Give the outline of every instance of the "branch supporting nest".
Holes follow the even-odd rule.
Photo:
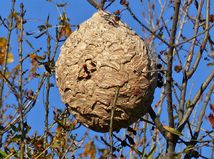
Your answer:
[[[91,5],[97,9],[102,10],[103,10],[104,5],[106,1],[107,0],[102,0],[99,2],[98,2],[95,0],[87,0]]]

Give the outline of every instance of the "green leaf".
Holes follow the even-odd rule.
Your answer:
[[[29,40],[25,39],[26,43],[29,45],[31,49],[35,50],[35,49],[32,44]]]
[[[207,66],[214,66],[214,62],[210,63],[207,63]]]
[[[147,159],[153,159],[154,158],[154,154],[156,149],[156,147],[155,145],[149,153]]]
[[[175,135],[179,136],[183,136],[183,134],[179,131],[171,127],[167,126],[163,126],[167,131]]]
[[[7,153],[1,150],[0,151],[0,159],[3,159],[7,157],[8,156]]]

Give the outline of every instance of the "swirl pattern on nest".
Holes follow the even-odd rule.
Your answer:
[[[153,58],[150,54],[141,38],[123,22],[115,19],[115,16],[103,11],[98,11],[89,19],[80,25],[79,29],[75,31],[70,35],[61,48],[61,52],[56,63],[56,77],[57,83],[63,102],[69,105],[73,114],[77,120],[87,127],[96,131],[103,132],[109,131],[112,103],[114,99],[117,87],[119,87],[119,93],[115,107],[113,125],[113,130],[118,130],[127,127],[134,122],[135,122],[147,112],[147,106],[152,103],[154,91],[156,84],[157,75],[154,71],[150,71],[155,69],[155,63]]]

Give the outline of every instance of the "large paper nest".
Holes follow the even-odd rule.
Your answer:
[[[149,51],[144,44],[143,40],[125,24],[110,14],[102,11],[96,13],[89,19],[80,25],[78,29],[72,33],[61,48],[61,52],[56,63],[56,79],[63,102],[70,107],[73,114],[77,120],[87,127],[96,131],[103,132],[109,131],[110,125],[111,112],[113,105],[115,109],[113,119],[113,130],[118,130],[126,127],[135,122],[147,112],[147,106],[151,104],[153,99],[154,90],[156,86],[156,82],[155,63]],[[119,91],[117,96],[115,95],[118,89]],[[117,102],[113,102],[115,98]]]

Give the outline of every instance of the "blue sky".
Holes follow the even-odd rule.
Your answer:
[[[58,23],[57,19],[63,11],[55,7],[54,3],[66,2],[65,0],[59,0],[52,3],[48,2],[44,0],[21,0],[16,2],[16,7],[19,11],[19,3],[23,2],[26,9],[27,9],[26,16],[27,22],[25,26],[26,27],[25,31],[31,31],[35,32],[38,31],[37,26],[45,23],[45,21],[48,15],[50,16],[50,22],[53,26],[53,33],[55,30],[54,26]],[[66,9],[67,14],[70,19],[71,24],[79,24],[91,17],[96,10],[88,4],[86,0],[70,0]],[[31,132],[37,131],[39,133],[43,133],[44,113],[44,98],[43,100],[45,89],[44,91],[44,87],[40,93],[36,106],[31,110],[28,116],[28,121],[32,128]],[[187,92],[187,96],[190,96],[190,100],[194,97],[194,93],[199,89],[200,85],[203,81],[208,75],[213,68],[211,67],[206,67],[206,62],[202,61],[201,65],[196,74],[192,80],[192,85],[189,85],[189,92]],[[50,113],[55,108],[62,108],[65,106],[61,101],[58,90],[55,86],[51,91],[50,102]],[[121,18],[134,30],[142,37],[146,37],[142,31],[142,28],[133,19],[127,12],[124,12]],[[136,0],[135,2],[131,0],[130,4],[137,16],[141,18],[144,23],[145,21],[142,17],[142,9],[146,10],[147,6],[143,6]],[[34,47],[38,49],[38,48],[42,47],[44,52],[46,47],[45,43],[45,39],[41,38],[40,39],[36,39],[32,37],[27,37],[29,41],[31,41]],[[2,0],[0,14],[2,17],[6,17],[9,13],[11,5],[7,0]],[[11,52],[14,54],[14,58],[17,59],[17,43],[16,34],[14,31],[12,38]],[[192,29],[193,25],[187,24],[185,27],[184,34],[187,36],[191,36]],[[116,3],[110,7],[108,11],[112,12],[123,7],[117,3]],[[38,84],[38,80],[33,80],[27,87],[31,89],[36,89]],[[26,55],[32,52],[32,49],[28,46],[24,44],[23,53]],[[156,51],[158,52],[167,47],[162,44],[156,43]],[[172,9],[168,9],[164,15],[167,20],[172,14]],[[155,99],[153,103],[153,106],[160,95],[160,89],[157,89],[155,93]],[[7,36],[6,32],[1,26],[0,33],[0,37]],[[203,127],[209,129],[211,127],[205,119]],[[174,76],[179,83],[181,83],[180,73]],[[167,122],[166,114],[161,116],[162,121]],[[80,134],[84,132],[86,128],[82,128],[76,132]],[[15,60],[14,63],[10,65],[11,68],[16,66],[17,62]],[[157,8],[157,17],[161,8]],[[25,63],[25,68],[29,67],[29,63]],[[55,78],[52,78],[52,82],[55,83]],[[13,102],[14,98],[12,97],[10,102]],[[192,15],[196,14],[193,9]],[[43,68],[39,68],[40,71],[43,71]],[[213,1],[212,1],[211,9],[214,3]],[[162,108],[166,110],[166,105]],[[98,133],[90,132],[93,134],[100,134]],[[176,61],[173,63],[178,64],[178,62]],[[211,10],[212,14],[213,12],[212,8]],[[167,25],[171,25],[169,22]],[[188,46],[185,47],[188,49]],[[213,96],[212,99],[213,102]]]

